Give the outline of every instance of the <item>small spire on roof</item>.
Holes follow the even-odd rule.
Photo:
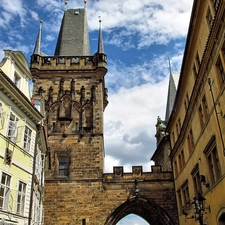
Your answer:
[[[86,6],[87,0],[84,0],[84,8],[86,8]]]
[[[40,25],[38,35],[36,41],[36,43],[34,49],[33,54],[39,54],[40,56],[41,50],[40,52],[41,44],[41,32],[43,20],[41,18],[40,21]]]
[[[104,53],[103,39],[102,36],[101,21],[102,23],[101,16],[99,16],[99,30],[98,45],[98,53]]]
[[[168,56],[169,64],[170,74],[172,74],[172,69],[170,61],[170,58]]]
[[[68,1],[65,1],[64,4],[64,11],[68,11],[67,10]]]

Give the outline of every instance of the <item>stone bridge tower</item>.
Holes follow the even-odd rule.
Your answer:
[[[45,191],[45,225],[116,225],[119,220],[131,213],[139,215],[152,225],[167,225],[177,224],[175,197],[173,187],[173,178],[171,172],[162,172],[159,166],[152,167],[152,172],[142,173],[142,166],[134,166],[131,173],[123,173],[123,167],[114,167],[112,174],[103,174],[104,156],[103,125],[103,112],[108,103],[104,77],[107,73],[106,62],[103,46],[101,26],[99,30],[98,49],[94,55],[90,55],[90,50],[86,12],[86,8],[65,10],[63,17],[54,56],[47,56],[41,53],[40,47],[41,39],[41,26],[40,28],[31,61],[30,69],[34,79],[33,95],[35,104],[42,102],[46,112],[44,124],[47,136],[47,142],[49,147],[48,156],[48,164],[46,168]]]

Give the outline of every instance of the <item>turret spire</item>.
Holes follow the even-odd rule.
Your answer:
[[[169,66],[170,72],[169,83],[167,99],[166,113],[165,117],[165,121],[168,122],[170,115],[172,111],[176,95],[176,87],[173,75],[171,66],[170,62],[170,58],[169,61]]]
[[[36,43],[34,49],[33,54],[39,54],[40,56],[41,50],[40,52],[41,44],[41,35],[42,25],[43,21],[41,19],[40,21],[40,26],[38,34],[36,41]]]
[[[101,23],[102,21],[100,15],[99,17],[99,30],[98,45],[98,53],[104,53],[104,48],[102,34]]]

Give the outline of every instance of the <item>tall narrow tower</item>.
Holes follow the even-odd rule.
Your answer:
[[[45,127],[47,135],[47,140],[49,148],[47,169],[45,183],[45,224],[50,225],[58,225],[86,224],[91,212],[94,219],[98,218],[98,212],[94,211],[95,207],[93,199],[100,193],[102,193],[102,182],[104,158],[103,133],[103,112],[108,103],[107,98],[107,90],[105,87],[104,77],[107,71],[106,64],[106,56],[103,51],[101,28],[99,34],[98,51],[95,55],[90,55],[90,51],[86,11],[84,8],[66,10],[63,17],[54,56],[43,56],[40,50],[34,52],[31,58],[31,72],[34,78],[34,83],[33,94],[36,96],[41,95],[45,100]],[[37,36],[39,40],[35,43],[40,44],[40,35]],[[40,49],[40,46],[35,46],[35,49]]]

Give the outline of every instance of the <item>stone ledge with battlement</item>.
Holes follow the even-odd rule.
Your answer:
[[[123,166],[115,166],[117,167],[113,167],[113,173],[104,173],[103,177],[103,181],[106,182],[118,182],[122,181],[123,183],[126,179],[129,183],[132,180],[144,181],[147,180],[155,181],[164,180],[172,181],[173,180],[173,176],[172,172],[168,171],[169,172],[162,172],[161,167],[162,166],[151,166],[151,172],[143,172],[143,170],[142,166],[132,166],[132,172],[127,172],[125,173],[123,169]]]
[[[76,70],[83,69],[81,70],[90,69],[95,69],[99,67],[103,67],[106,68],[106,55],[104,54],[96,54],[92,56],[43,56],[35,54],[31,56],[31,69],[52,70],[62,69],[69,70]]]

